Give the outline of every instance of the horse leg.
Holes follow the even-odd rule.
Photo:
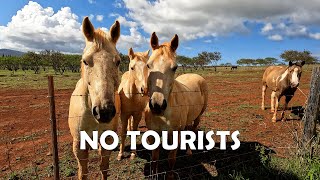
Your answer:
[[[132,119],[132,129],[133,131],[137,131],[138,127],[139,124],[142,117],[142,113],[138,113],[134,114],[134,115]],[[133,160],[136,156],[136,150],[132,150],[131,153],[130,159]]]
[[[150,174],[152,175],[157,174],[158,168],[158,163],[160,151],[160,148],[159,147],[154,150],[152,150],[152,155],[151,168],[151,172]],[[149,144],[153,144],[155,142],[154,137],[149,136],[148,138],[148,142]]]
[[[281,114],[281,120],[284,121],[286,120],[284,117],[285,112],[287,108],[289,102],[292,98],[294,96],[290,95],[287,95],[285,99],[285,102],[283,110]]]
[[[107,150],[101,147],[101,146],[100,144],[99,150],[99,154],[101,158],[100,165],[100,170],[101,176],[103,180],[107,179],[109,166],[109,160],[111,153],[111,151],[109,150]],[[111,144],[112,142],[112,140],[110,140],[108,141],[111,142],[106,144]]]
[[[267,87],[265,84],[262,86],[262,98],[261,109],[264,110],[265,110],[265,94]]]
[[[168,159],[169,167],[170,171],[167,176],[166,178],[169,179],[174,179],[174,171],[173,171],[176,160],[176,156],[177,152],[178,149],[174,149],[169,152]],[[170,133],[168,139],[169,137],[169,141],[171,145],[173,142],[173,135],[174,134]],[[178,144],[180,144],[180,131],[178,134]],[[189,148],[189,149],[191,153],[190,146]]]
[[[117,158],[117,160],[121,160],[123,156],[125,145],[126,136],[128,123],[128,118],[130,118],[130,115],[125,114],[121,114],[121,126],[122,124],[121,133],[121,140],[119,152]]]
[[[274,91],[272,91],[271,96],[271,113],[274,113],[275,108],[275,104],[274,101],[276,97],[275,96],[276,92]]]
[[[279,96],[275,94],[275,107],[273,116],[272,121],[272,122],[276,122],[276,118],[277,112],[278,107],[280,98]]]
[[[88,161],[88,150],[80,150],[80,142],[78,141],[73,141],[73,152],[75,156],[78,163],[78,178],[79,180],[83,180],[87,179],[88,173],[88,167],[87,169]]]

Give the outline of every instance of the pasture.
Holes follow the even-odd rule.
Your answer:
[[[202,117],[199,128],[206,131],[211,130],[215,131],[220,130],[234,131],[239,130],[240,134],[241,147],[235,151],[229,150],[225,151],[217,150],[208,152],[200,151],[194,151],[192,157],[187,157],[184,152],[179,151],[176,166],[176,177],[183,179],[193,178],[198,179],[210,179],[214,177],[222,179],[238,179],[243,178],[258,179],[268,179],[278,176],[285,178],[297,179],[305,177],[314,167],[304,166],[304,170],[297,161],[293,163],[289,157],[298,150],[296,140],[300,135],[302,124],[299,116],[302,108],[305,104],[309,88],[312,66],[307,65],[303,67],[303,72],[299,88],[289,104],[289,109],[286,114],[288,120],[284,122],[279,121],[275,123],[271,122],[272,114],[270,110],[270,90],[267,90],[266,101],[267,110],[263,111],[260,109],[261,101],[261,80],[265,67],[238,67],[236,71],[220,67],[216,73],[213,69],[193,71],[203,76],[208,81],[209,98],[207,110]],[[0,160],[0,178],[38,179],[53,178],[52,156],[50,151],[51,147],[51,137],[49,115],[49,107],[47,95],[47,74],[43,72],[39,74],[17,72],[13,76],[7,71],[0,71],[0,147],[1,151]],[[76,179],[76,162],[72,152],[72,138],[70,134],[67,121],[70,96],[81,74],[75,73],[66,73],[62,75],[54,75],[55,87],[59,154],[61,177],[65,179]],[[150,159],[151,151],[144,150],[138,145],[138,158],[133,160],[129,159],[130,154],[126,146],[127,157],[121,161],[116,160],[118,150],[113,151],[110,161],[110,179],[143,179],[148,176],[150,168]],[[90,151],[89,173],[92,178],[99,177],[98,155],[96,151]],[[159,163],[160,170],[164,171],[168,168],[166,159]],[[145,131],[144,121],[140,121],[140,130]],[[160,158],[166,158],[165,151],[161,151]],[[319,161],[314,164],[315,168],[320,168]],[[183,74],[181,67],[176,74]],[[280,111],[284,99],[280,99]],[[219,139],[216,139],[216,147],[219,147]],[[158,174],[160,179],[165,175]],[[120,133],[120,122],[118,130]]]

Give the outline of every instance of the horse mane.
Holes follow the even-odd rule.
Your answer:
[[[176,52],[172,51],[171,46],[169,42],[167,42],[163,43],[164,44],[158,46],[157,49],[161,49],[161,53],[163,54],[167,54],[171,59],[175,59],[176,57]]]

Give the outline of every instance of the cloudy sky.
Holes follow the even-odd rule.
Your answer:
[[[121,36],[117,47],[121,52],[126,53],[128,48],[132,47],[137,51],[145,51],[150,48],[149,43],[150,34],[155,30],[161,42],[171,39],[174,34],[178,34],[180,39],[178,55],[195,56],[202,51],[219,51],[223,54],[221,63],[229,62],[233,63],[240,58],[255,58],[274,57],[278,58],[281,52],[288,49],[301,50],[310,50],[315,56],[320,56],[320,0],[199,0],[161,0],[157,1],[137,0],[38,0],[31,1],[21,0],[13,1],[6,1],[0,8],[0,48],[5,48],[23,51],[39,51],[45,49],[51,49],[69,53],[81,53],[84,46],[84,39],[80,30],[83,17],[89,16],[96,28],[100,27],[107,30],[117,18],[121,25]]]

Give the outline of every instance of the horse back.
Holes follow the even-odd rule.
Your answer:
[[[208,90],[206,80],[201,76],[197,74],[183,74],[185,75],[178,76],[176,79],[177,88],[179,93],[175,96],[179,97],[179,101],[184,101],[183,103],[187,105],[189,107],[188,116],[188,120],[192,121],[199,116],[204,112],[207,106],[208,96]],[[183,105],[182,107],[182,111],[184,109]],[[180,104],[182,103],[177,103]]]
[[[279,78],[286,69],[286,67],[282,66],[269,66],[265,71],[263,75],[263,80],[262,78],[263,83],[267,83],[268,84],[274,80],[275,79]]]

